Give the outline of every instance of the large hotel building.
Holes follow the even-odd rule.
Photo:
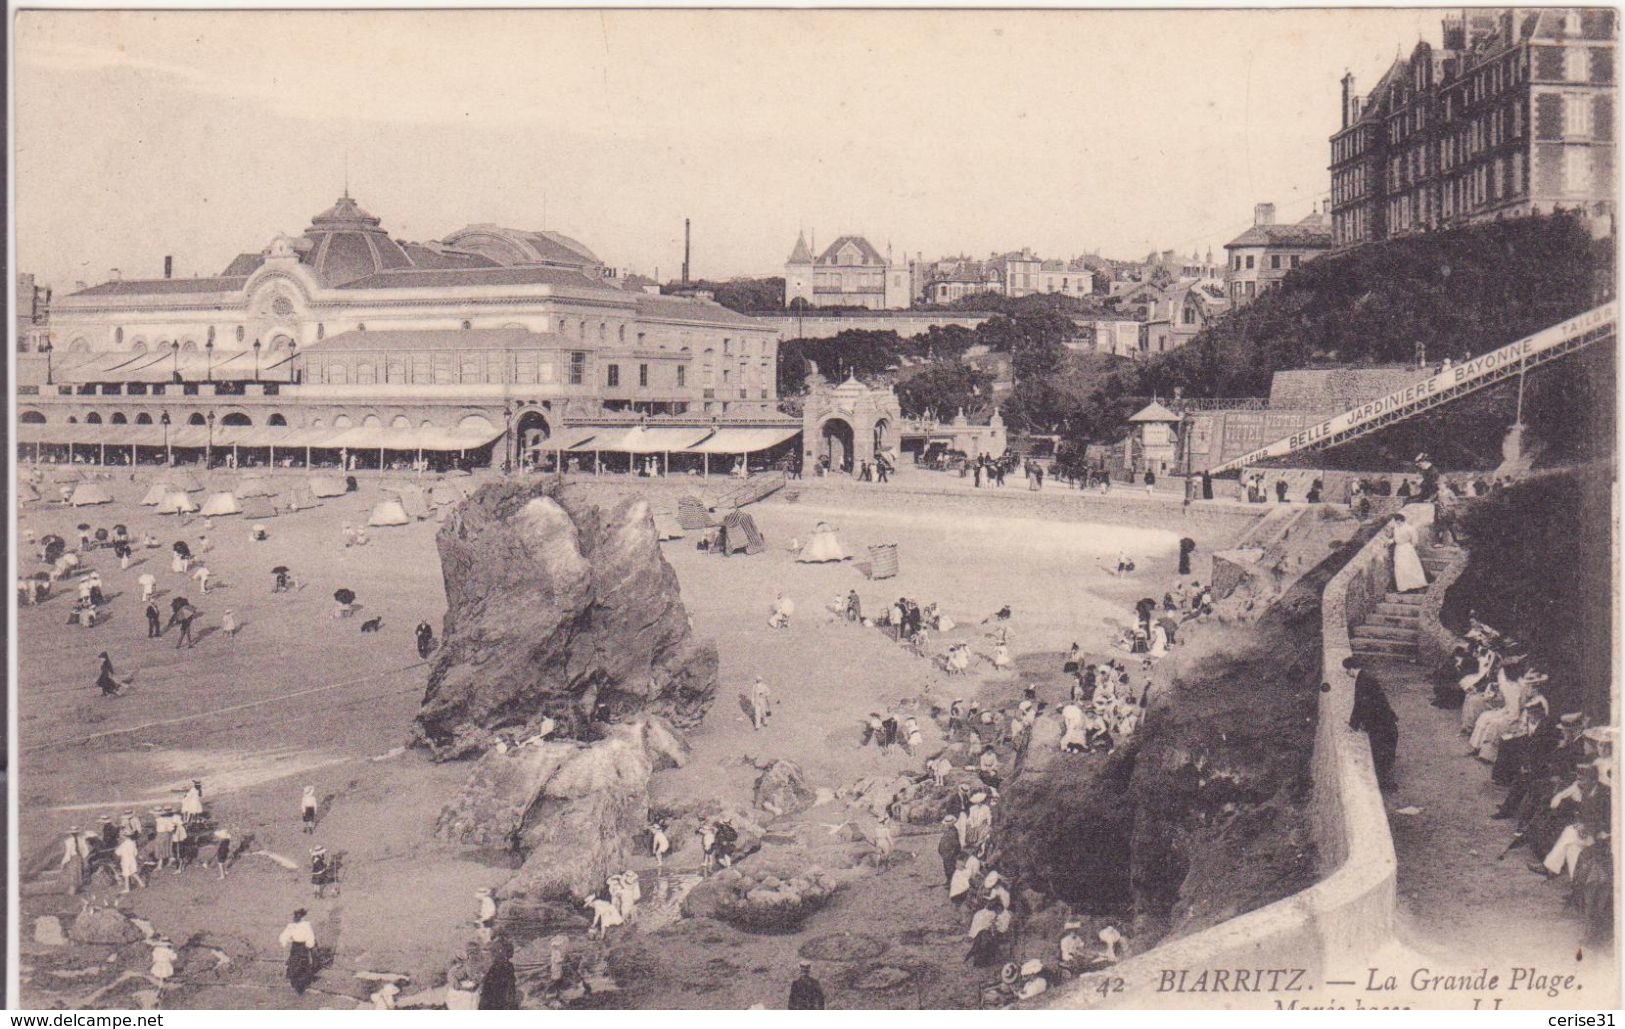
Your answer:
[[[1333,245],[1343,247],[1462,223],[1567,210],[1585,212],[1601,235],[1613,229],[1617,171],[1614,165],[1617,13],[1613,8],[1556,8],[1468,9],[1444,18],[1441,48],[1420,42],[1407,59],[1398,59],[1366,97],[1356,94],[1352,76],[1344,76],[1341,127],[1330,139]]]
[[[628,287],[584,245],[562,234],[473,225],[432,243],[401,242],[347,195],[315,218],[300,237],[277,236],[265,249],[240,255],[216,277],[112,280],[53,298],[48,332],[20,342],[18,399],[20,451],[121,462],[169,460],[177,448],[240,452],[252,463],[331,462],[338,453],[364,468],[424,458],[499,465],[590,449],[635,454],[760,452],[785,445],[801,425],[777,411],[776,330],[705,299],[670,297]]]

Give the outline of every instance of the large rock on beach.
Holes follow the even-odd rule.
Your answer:
[[[441,758],[468,757],[491,745],[495,729],[514,730],[521,735],[547,718],[556,720],[559,736],[590,740],[598,735],[591,714],[604,704],[617,722],[648,712],[683,728],[698,723],[715,693],[717,660],[713,645],[695,640],[674,571],[661,555],[650,509],[644,500],[626,499],[607,509],[595,505],[579,487],[533,481],[487,484],[456,509],[436,536],[448,604],[440,648],[416,723],[416,736]]]
[[[69,936],[73,941],[84,944],[121,945],[141,939],[143,933],[124,915],[114,908],[89,908],[76,917],[69,930]]]
[[[805,774],[799,765],[791,761],[780,759],[772,762],[757,779],[754,788],[754,801],[757,807],[776,815],[788,815],[797,813],[811,806],[816,799],[816,791],[807,784]]]
[[[648,780],[657,768],[679,762],[684,754],[673,730],[654,716],[614,727],[607,738],[590,744],[568,739],[486,753],[476,764],[460,795],[444,808],[435,829],[440,838],[471,845],[517,849],[527,856],[521,871],[498,892],[504,897],[582,897],[602,884],[609,874],[623,871],[648,822]]]

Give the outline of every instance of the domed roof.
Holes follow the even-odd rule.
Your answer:
[[[381,228],[380,219],[366,211],[346,193],[327,210],[315,216],[303,235],[312,243],[302,258],[328,286],[338,286],[378,272],[412,267],[412,261],[403,248]]]

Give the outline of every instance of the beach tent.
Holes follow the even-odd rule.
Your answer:
[[[167,493],[155,510],[160,514],[177,514],[194,512],[198,509],[184,491],[176,489]]]
[[[435,505],[445,505],[458,503],[467,498],[465,493],[460,487],[443,482],[434,486],[430,493],[430,498]]]
[[[83,506],[108,503],[113,499],[106,489],[99,484],[84,482],[74,488],[69,502],[73,506]]]
[[[721,532],[718,538],[718,546],[725,555],[742,551],[748,555],[761,554],[766,548],[765,542],[750,514],[734,510],[724,517]]]
[[[421,488],[414,486],[405,486],[391,488],[389,492],[395,493],[403,509],[411,517],[418,520],[424,520],[430,517],[432,512],[427,496]]]
[[[661,541],[684,538],[685,534],[684,529],[674,515],[663,512],[655,512],[653,516],[654,525],[657,535],[657,539]]]
[[[343,479],[331,476],[312,476],[309,481],[309,489],[314,496],[324,498],[342,496],[347,492],[347,486]]]
[[[236,497],[232,492],[224,491],[211,494],[202,505],[200,512],[204,517],[209,517],[240,514],[242,509]]]
[[[679,498],[677,519],[682,528],[689,530],[707,528],[715,524],[711,519],[703,502],[699,497],[690,495]]]
[[[826,523],[818,522],[811,537],[801,549],[796,559],[800,563],[840,562],[848,558],[833,528]]]
[[[299,485],[292,490],[285,501],[285,508],[288,512],[312,509],[318,506],[320,502],[306,485]]]
[[[270,482],[263,478],[253,477],[241,480],[235,491],[236,495],[241,499],[276,496],[276,491],[271,486]]]
[[[368,526],[396,526],[409,524],[411,519],[398,499],[389,498],[379,501],[373,508],[368,520]]]
[[[241,514],[247,519],[256,520],[275,517],[278,512],[276,505],[269,497],[254,497],[242,502]]]
[[[160,504],[168,493],[179,491],[165,481],[154,481],[139,502],[144,506],[154,506]]]

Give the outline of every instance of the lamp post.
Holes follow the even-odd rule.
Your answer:
[[[163,430],[164,445],[166,452],[166,467],[173,467],[173,458],[169,440],[169,427],[171,423],[171,419],[167,410],[163,410],[161,414],[160,420]]]
[[[253,344],[253,348],[255,362],[254,375],[254,382],[259,382],[259,361],[262,344],[260,340],[256,339]]]
[[[212,468],[212,432],[215,421],[215,412],[211,410],[206,414],[207,430],[207,434],[205,464],[206,469]]]
[[[511,405],[505,403],[503,411],[505,428],[504,456],[502,470],[505,475],[511,473],[512,467],[512,455],[516,444],[512,437],[512,417],[513,413]]]
[[[45,355],[47,359],[47,385],[52,385],[53,381],[51,355],[52,347],[48,339],[40,345],[40,349]]]
[[[297,353],[297,343],[290,340],[289,347],[289,353],[288,364],[289,368],[288,379],[290,385],[297,382],[297,375],[295,367],[295,360]]]
[[[178,361],[178,357],[180,350],[180,342],[176,340],[171,342],[174,363],[173,366],[173,375],[174,381],[178,384],[182,382],[181,376],[179,372]]]
[[[208,381],[212,383],[212,352],[214,348],[214,344],[212,340],[205,342],[206,360],[206,376]]]

